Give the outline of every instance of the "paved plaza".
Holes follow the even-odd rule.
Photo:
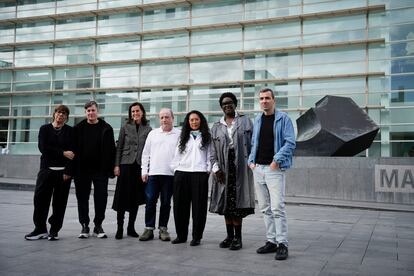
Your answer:
[[[218,244],[225,236],[225,229],[223,217],[209,213],[204,237],[200,246],[192,248],[189,243],[176,245],[158,240],[158,230],[153,241],[142,242],[128,236],[119,241],[114,239],[116,228],[116,213],[108,207],[103,227],[108,235],[109,239],[99,239],[92,237],[84,241],[77,238],[80,228],[77,218],[76,198],[72,191],[69,197],[68,207],[63,228],[59,234],[60,240],[54,242],[45,240],[33,241],[24,241],[24,235],[33,230],[32,217],[33,208],[32,199],[33,191],[0,190],[0,275],[203,275],[404,275],[414,275],[414,212],[396,212],[364,209],[340,208],[329,206],[287,204],[289,230],[289,259],[285,261],[274,261],[274,254],[260,255],[255,252],[257,248],[264,244],[264,225],[262,217],[256,210],[256,214],[245,218],[243,228],[243,250],[233,251],[218,248]],[[142,233],[144,218],[144,207],[140,207],[136,224],[137,232]],[[173,238],[175,237],[173,217],[171,216],[169,228]],[[108,206],[112,205],[112,196],[109,197]]]

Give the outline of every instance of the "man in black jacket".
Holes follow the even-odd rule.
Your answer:
[[[38,148],[42,154],[41,159],[40,170],[37,177],[36,186],[34,194],[34,206],[33,219],[35,226],[35,230],[25,236],[25,240],[35,240],[48,238],[50,240],[58,240],[58,233],[62,226],[68,198],[71,181],[72,171],[72,164],[71,160],[74,158],[73,147],[73,128],[65,124],[69,117],[69,109],[64,105],[60,105],[55,108],[53,115],[53,122],[42,126],[39,131],[38,140]],[[51,226],[48,234],[46,222],[52,197],[53,197],[52,208],[52,213],[48,221]]]
[[[105,217],[105,213],[108,193],[108,177],[113,177],[115,150],[115,146],[114,135],[112,127],[102,119],[98,118],[98,104],[94,101],[88,101],[84,107],[85,109],[86,119],[77,124],[74,128],[75,138],[75,179],[76,194],[78,202],[79,223],[83,226],[78,238],[88,238],[90,230],[89,227],[89,199],[92,182],[94,186],[94,205],[95,209],[94,228],[93,233],[99,238],[105,238],[107,237],[102,227],[102,223]]]

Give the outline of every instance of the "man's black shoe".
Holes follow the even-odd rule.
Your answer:
[[[275,259],[278,260],[286,260],[288,256],[288,247],[286,247],[282,242],[278,247],[276,253]]]
[[[198,239],[194,239],[190,242],[190,246],[196,246],[200,245],[200,240]]]
[[[277,250],[278,246],[275,244],[268,241],[267,241],[265,245],[257,249],[256,252],[259,254],[264,254],[277,252]]]
[[[229,248],[231,250],[240,250],[242,247],[242,243],[241,239],[238,238],[234,238]]]
[[[177,238],[170,242],[173,244],[177,244],[184,243],[187,241],[185,239],[181,239],[177,237]]]

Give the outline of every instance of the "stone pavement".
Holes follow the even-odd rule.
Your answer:
[[[146,242],[141,242],[136,239],[127,237],[119,241],[114,239],[116,224],[115,212],[108,208],[107,215],[103,226],[110,238],[101,240],[92,237],[87,240],[81,240],[77,238],[80,228],[77,218],[76,199],[74,194],[70,193],[67,211],[63,228],[59,234],[61,240],[54,242],[45,240],[33,241],[24,241],[24,235],[33,230],[32,219],[32,191],[0,190],[0,275],[410,275],[414,275],[414,212],[396,212],[376,210],[340,208],[329,206],[305,205],[287,205],[289,229],[290,257],[285,261],[275,261],[274,254],[262,255],[256,254],[255,250],[264,244],[264,224],[260,213],[245,218],[243,228],[243,249],[235,252],[219,248],[218,244],[225,236],[224,219],[220,216],[209,213],[204,237],[200,246],[192,248],[189,243],[176,245],[156,239]],[[140,207],[136,224],[137,232],[142,233],[144,208]],[[175,237],[173,218],[172,216],[169,225],[173,237]],[[112,196],[109,197],[108,206],[112,204]]]

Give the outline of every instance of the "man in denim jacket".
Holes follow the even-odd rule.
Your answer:
[[[296,145],[293,125],[291,120],[286,113],[275,110],[276,103],[273,91],[269,88],[264,88],[259,93],[259,101],[263,113],[257,116],[254,122],[252,141],[252,147],[249,159],[249,166],[253,170],[259,207],[264,216],[267,240],[266,244],[258,249],[257,253],[262,254],[276,252],[275,260],[285,260],[288,256],[288,231],[284,200],[285,194],[285,170],[291,167],[292,163],[292,156]]]

